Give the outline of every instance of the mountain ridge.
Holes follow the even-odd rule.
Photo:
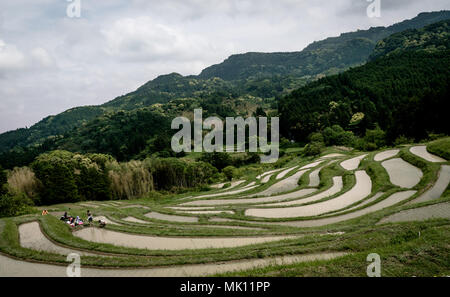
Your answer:
[[[229,57],[223,62],[206,68],[197,76],[184,76],[174,73],[159,76],[143,85],[133,92],[120,96],[101,105],[75,107],[57,115],[46,117],[29,128],[22,128],[0,134],[0,153],[12,149],[17,146],[22,147],[43,143],[48,138],[60,136],[104,114],[121,110],[132,110],[159,103],[163,104],[175,99],[204,98],[216,92],[223,92],[231,94],[240,93],[263,98],[276,98],[322,76],[339,73],[349,68],[365,63],[376,46],[376,40],[395,31],[420,27],[439,20],[450,18],[450,11],[421,13],[417,17],[386,27],[376,27],[365,30],[343,33],[337,37],[332,37],[312,43],[303,50],[297,52],[259,53],[255,52],[233,55]],[[248,63],[244,65],[236,66],[235,60]],[[227,68],[233,68],[232,74],[227,73]],[[269,62],[258,63],[262,59]],[[221,68],[217,73],[217,67]]]

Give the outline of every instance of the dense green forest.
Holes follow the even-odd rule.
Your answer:
[[[448,109],[450,66],[450,53],[448,45],[449,21],[445,21],[420,29],[394,35],[380,42],[375,50],[378,59],[335,76],[326,77],[297,90],[280,101],[280,117],[282,133],[298,140],[306,139],[312,132],[320,131],[335,124],[358,135],[364,135],[367,129],[374,129],[377,125],[386,132],[386,140],[391,143],[401,136],[418,140],[426,138],[429,132],[442,133],[450,133],[445,114]],[[393,51],[391,44],[398,44],[397,50]],[[386,55],[380,56],[383,51]]]

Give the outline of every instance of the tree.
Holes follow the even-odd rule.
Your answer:
[[[7,190],[6,187],[7,181],[7,177],[6,173],[0,165],[0,196],[4,194],[6,194]]]
[[[212,153],[204,153],[201,158],[201,162],[202,161],[209,163],[220,171],[226,167],[232,165],[232,160],[229,154],[228,153],[218,152],[214,152]]]
[[[233,166],[229,166],[225,167],[222,171],[227,179],[227,180],[231,181],[233,179],[235,171],[236,168]]]

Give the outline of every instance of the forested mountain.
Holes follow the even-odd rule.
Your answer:
[[[261,106],[265,104],[276,109],[275,99],[281,97],[313,80],[323,76],[338,73],[350,67],[364,63],[372,52],[377,42],[383,38],[397,32],[409,29],[419,28],[438,21],[450,18],[450,11],[442,11],[421,14],[411,20],[407,20],[389,27],[379,27],[344,34],[313,43],[300,52],[286,53],[250,53],[232,56],[219,65],[214,65],[205,69],[200,75],[184,77],[175,73],[161,76],[147,83],[132,93],[119,97],[101,106],[94,106],[74,108],[55,116],[47,117],[29,129],[20,129],[0,134],[0,152],[4,152],[16,147],[24,147],[32,145],[41,144],[50,137],[64,134],[108,112],[116,112],[122,110],[130,111],[141,108],[150,106],[156,103],[166,103],[175,99],[193,99],[201,101],[219,93],[223,95],[216,97],[215,101],[223,97],[231,97],[246,101],[249,97],[253,102]]]
[[[418,140],[425,138],[428,132],[449,133],[448,116],[450,92],[450,51],[448,47],[441,47],[432,51],[416,50],[404,50],[377,59],[364,65],[347,71],[341,74],[321,79],[295,91],[290,95],[283,98],[280,103],[280,117],[282,133],[298,140],[303,140],[312,133],[337,124],[347,130],[351,130],[362,136],[367,129],[373,129],[377,124],[387,132],[387,141],[393,141],[400,136],[404,136]],[[391,43],[388,39],[384,43]]]
[[[415,18],[387,27],[377,27],[366,30],[359,30],[355,32],[344,33],[337,37],[333,37],[320,41],[312,43],[303,50],[298,52],[284,53],[250,53],[231,56],[221,64],[211,66],[202,71],[199,77],[204,78],[219,77],[226,80],[246,79],[252,77],[269,77],[275,75],[294,75],[299,76],[323,74],[334,74],[349,67],[364,63],[372,52],[378,41],[392,34],[409,29],[416,29],[443,20],[450,18],[450,11],[441,11],[443,12],[421,13]]]
[[[23,128],[1,134],[0,135],[0,152],[6,151],[17,146],[26,146],[37,143],[41,143],[50,136],[57,136],[62,135],[76,127],[93,119],[105,113],[105,109],[99,106],[85,106],[71,109],[68,110],[55,116],[48,116],[36,124],[29,128]]]
[[[198,76],[185,76],[175,73],[161,76],[147,83],[135,91],[99,106],[90,106],[75,108],[55,116],[50,116],[28,129],[20,129],[0,135],[0,162],[6,168],[28,164],[39,154],[56,149],[87,153],[94,152],[110,154],[119,160],[144,157],[158,151],[163,155],[174,156],[170,149],[170,118],[183,115],[191,118],[194,108],[203,108],[205,117],[214,115],[221,117],[258,114],[280,114],[283,136],[303,141],[312,133],[336,124],[359,135],[378,125],[387,132],[389,142],[401,135],[418,139],[426,136],[428,132],[448,132],[444,114],[449,83],[449,23],[444,18],[450,19],[450,11],[421,14],[415,18],[387,28],[380,27],[345,34],[314,43],[299,53],[251,53],[232,56],[223,63],[206,69]],[[363,64],[370,56],[370,63],[342,72],[353,65]],[[337,75],[325,77],[329,73],[342,73]],[[435,20],[439,22],[420,28]],[[403,29],[407,31],[394,33]]]
[[[382,56],[385,56],[406,50],[411,51],[423,50],[429,52],[438,51],[446,48],[450,48],[450,20],[446,20],[432,24],[420,29],[413,29],[394,34],[378,43],[374,51],[370,56],[370,60],[374,60]]]

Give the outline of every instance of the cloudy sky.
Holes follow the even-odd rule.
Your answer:
[[[372,26],[384,26],[414,17],[420,12],[450,9],[450,0],[381,0],[381,18],[368,18],[366,11],[368,0],[159,0],[72,0],[81,2],[81,17],[72,17],[76,10],[67,11],[68,6],[75,4],[69,0],[0,0],[0,132],[32,125],[46,116],[56,114],[74,106],[100,104],[134,90],[147,81],[161,74],[176,72],[186,75],[196,74],[209,65],[219,63],[232,54],[253,51],[269,52],[301,50],[311,42],[358,29],[366,29]]]

